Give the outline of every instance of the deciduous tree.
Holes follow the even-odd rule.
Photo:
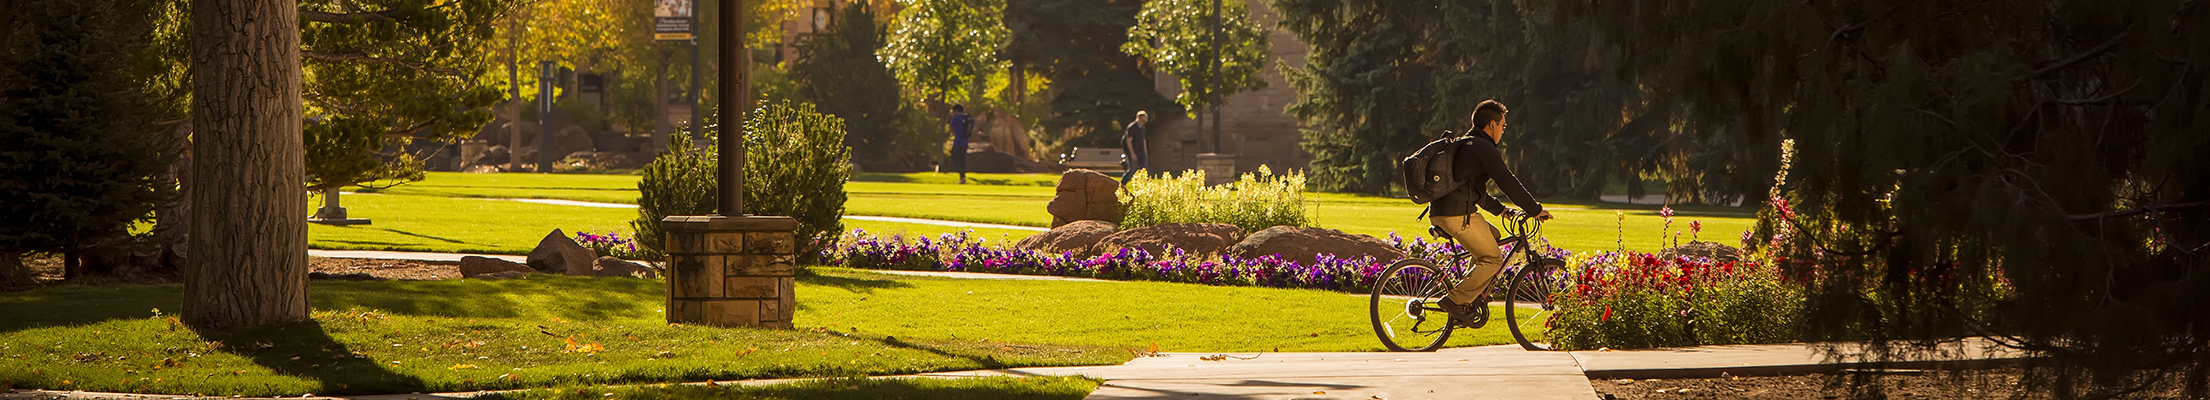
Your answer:
[[[1182,93],[1174,100],[1195,115],[1237,93],[1264,89],[1268,85],[1260,74],[1272,58],[1269,30],[1253,19],[1248,5],[1242,0],[1224,0],[1218,13],[1214,12],[1214,0],[1151,0],[1144,5],[1135,25],[1129,29],[1122,51],[1150,62],[1158,72],[1174,75],[1181,84]]]

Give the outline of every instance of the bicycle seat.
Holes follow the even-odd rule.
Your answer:
[[[1444,239],[1456,240],[1440,227],[1430,225],[1428,230],[1429,236]]]

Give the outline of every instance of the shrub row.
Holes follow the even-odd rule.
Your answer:
[[[1269,167],[1261,166],[1257,172],[1243,174],[1235,181],[1219,185],[1205,186],[1206,176],[1202,169],[1176,175],[1159,175],[1141,174],[1131,179],[1118,197],[1125,212],[1121,228],[1132,228],[1171,223],[1223,223],[1235,225],[1247,233],[1275,226],[1306,226],[1310,223],[1304,208],[1305,177],[1300,173],[1273,174]]]

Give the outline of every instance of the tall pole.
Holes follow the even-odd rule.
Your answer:
[[[695,140],[701,138],[701,122],[698,97],[702,91],[701,74],[702,66],[697,35],[694,34],[689,41],[690,47],[690,82],[687,98],[689,113],[687,124],[688,128],[686,133],[696,144]],[[692,10],[692,27],[693,33],[703,29],[703,2],[694,0],[691,4]]]
[[[1222,86],[1221,65],[1224,59],[1221,49],[1222,19],[1222,0],[1213,0],[1213,28],[1211,42],[1213,57],[1211,61],[1212,70],[1208,81],[1209,87],[1206,93],[1210,98],[1208,104],[1213,112],[1213,147],[1216,154],[1226,154],[1221,144],[1221,117],[1219,105],[1221,101],[1220,90]]]
[[[522,162],[519,152],[523,138],[520,124],[523,104],[521,102],[518,69],[519,50],[517,37],[521,35],[520,26],[521,18],[517,17],[510,21],[510,30],[507,66],[510,77],[510,103],[513,113],[509,121],[510,142],[507,147],[509,158],[508,172],[521,171]]]
[[[747,54],[743,45],[744,22],[743,17],[743,0],[720,0],[718,41],[719,77],[720,95],[718,99],[720,112],[724,114],[718,121],[719,196],[718,209],[723,217],[739,217],[744,215],[743,190],[745,151],[742,138],[749,94],[746,84],[748,66],[744,59]]]
[[[554,144],[554,132],[550,126],[550,117],[554,111],[556,72],[558,64],[552,61],[541,61],[538,79],[539,96],[537,121],[540,127],[537,145],[537,173],[550,173],[553,169],[552,165],[556,159]]]

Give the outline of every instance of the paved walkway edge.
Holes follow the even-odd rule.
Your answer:
[[[1589,379],[1699,379],[1720,378],[1724,376],[1780,376],[1814,374],[1834,374],[1849,370],[1956,370],[1989,369],[2018,365],[2027,359],[2021,358],[2004,358],[2000,359],[1954,360],[1812,364],[1758,365],[1731,367],[1687,368],[1599,369],[1588,369],[1583,371]]]

